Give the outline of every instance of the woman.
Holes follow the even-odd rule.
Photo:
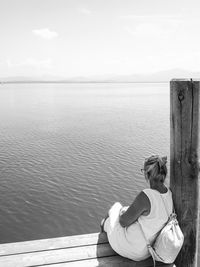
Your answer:
[[[122,256],[138,261],[148,258],[150,255],[147,248],[147,244],[145,237],[151,242],[153,242],[157,234],[168,220],[168,215],[172,213],[173,206],[172,195],[171,191],[164,184],[167,173],[167,169],[166,165],[167,161],[167,157],[160,157],[155,155],[145,159],[143,172],[146,180],[149,182],[150,188],[142,190],[137,196],[132,204],[128,207],[124,207],[118,202],[112,206],[108,213],[108,217],[103,220],[101,224],[102,228],[107,234],[110,245],[116,252]],[[166,208],[168,213],[167,215]]]

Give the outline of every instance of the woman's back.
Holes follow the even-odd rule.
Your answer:
[[[145,189],[142,191],[146,194],[149,199],[151,204],[151,208],[150,213],[146,216],[141,215],[138,220],[141,225],[147,239],[151,242],[155,237],[157,233],[164,225],[167,221],[169,216],[172,212],[173,208],[172,194],[170,190],[168,189],[169,190],[165,193],[161,193],[156,190],[152,189]]]
[[[125,237],[128,247],[130,243],[129,249],[126,245],[126,248],[127,257],[130,257],[130,250],[132,247],[132,254],[134,251],[134,255],[133,259],[137,260],[141,260],[146,258],[150,256],[147,248],[147,244],[143,234],[141,230],[141,225],[146,237],[151,243],[155,239],[156,235],[161,229],[168,220],[168,214],[171,214],[173,208],[172,195],[171,191],[168,189],[167,193],[161,194],[156,190],[152,189],[144,189],[143,191],[147,196],[151,204],[150,214],[146,215],[141,215],[138,219],[138,221],[126,228],[125,233]],[[168,213],[167,213],[163,201],[165,202]]]

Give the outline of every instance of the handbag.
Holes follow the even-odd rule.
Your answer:
[[[169,264],[174,262],[177,256],[180,251],[184,241],[184,236],[180,228],[174,208],[173,207],[173,212],[169,215],[166,205],[162,197],[163,196],[161,196],[166,212],[168,216],[168,220],[166,224],[164,226],[158,233],[151,245],[148,239],[147,239],[140,223],[139,224],[145,239],[147,243],[147,247],[151,256],[152,256],[154,264],[154,267],[155,267],[155,261],[159,261],[165,263],[169,263]]]

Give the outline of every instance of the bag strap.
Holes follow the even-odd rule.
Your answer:
[[[141,223],[138,221],[138,223],[140,227],[142,233],[147,245],[148,250],[153,260],[154,267],[156,266],[156,261],[153,249],[149,241],[146,236],[142,227]]]

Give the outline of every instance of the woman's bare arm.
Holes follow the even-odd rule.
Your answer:
[[[150,202],[148,198],[144,192],[140,192],[133,202],[127,210],[127,211],[123,213],[120,217],[119,221],[121,226],[123,227],[127,227],[131,225],[133,223],[142,215],[148,215],[150,212],[151,206]]]

